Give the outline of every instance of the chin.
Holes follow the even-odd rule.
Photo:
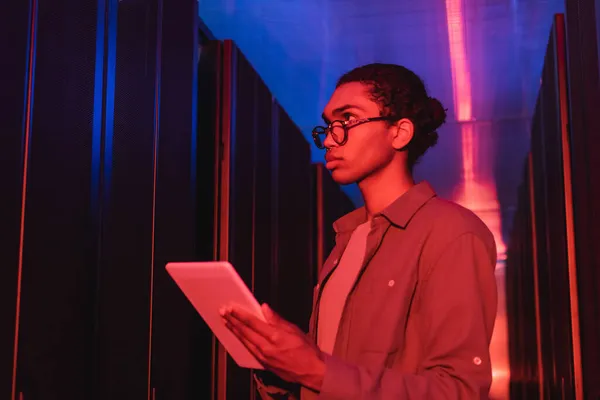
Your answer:
[[[331,173],[332,178],[337,184],[342,185],[348,185],[353,184],[359,181],[360,177],[354,174],[349,171],[345,171],[342,169],[334,169]]]

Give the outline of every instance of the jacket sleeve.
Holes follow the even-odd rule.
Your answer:
[[[492,379],[489,347],[497,309],[497,290],[494,272],[496,259],[496,250],[493,238],[486,240],[472,233],[465,233],[452,241],[432,265],[423,281],[422,306],[420,313],[424,319],[422,329],[425,334],[423,345],[423,357],[417,373],[410,374],[388,369],[374,370],[358,365],[351,364],[333,356],[326,356],[326,371],[319,398],[324,400],[345,399],[377,400],[392,399],[482,399],[487,398]]]

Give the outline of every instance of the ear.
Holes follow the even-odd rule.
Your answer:
[[[414,125],[408,118],[403,118],[394,124],[391,128],[393,131],[392,142],[392,146],[397,150],[404,149],[412,139],[414,135]]]

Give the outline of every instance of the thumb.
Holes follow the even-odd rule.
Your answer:
[[[265,303],[264,302],[261,306],[262,311],[264,316],[268,323],[269,322],[275,322],[279,318],[277,314]]]

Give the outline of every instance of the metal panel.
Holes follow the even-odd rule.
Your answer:
[[[572,153],[572,182],[573,192],[574,226],[579,296],[579,307],[581,326],[581,347],[583,375],[583,388],[586,398],[600,398],[600,343],[598,339],[600,333],[600,255],[597,244],[600,237],[600,215],[596,210],[600,201],[600,159],[597,155],[600,144],[600,120],[597,115],[600,104],[600,17],[600,2],[592,0],[566,0],[567,55],[568,59],[569,142]]]
[[[199,246],[200,242],[211,242],[213,232],[197,225],[198,218],[212,217],[212,197],[198,197],[198,187],[213,186],[213,175],[209,172],[198,169],[198,159],[207,157],[207,152],[198,146],[198,101],[202,99],[203,104],[215,101],[214,92],[202,91],[199,95],[197,61],[198,37],[193,34],[196,12],[196,2],[192,0],[164,3],[163,20],[177,20],[178,24],[164,24],[162,29],[161,76],[159,135],[156,164],[154,280],[152,294],[153,304],[151,324],[152,334],[151,369],[151,399],[209,399],[210,392],[211,344],[211,332],[185,296],[166,272],[165,263],[172,261],[188,261],[198,259],[211,259],[212,249],[207,253]],[[213,79],[209,71],[202,71],[201,81]]]
[[[0,271],[0,337],[5,338],[0,345],[0,396],[13,399],[16,394],[16,362],[18,343],[22,257],[21,249],[24,217],[25,181],[28,162],[28,145],[31,133],[31,116],[33,100],[33,82],[35,46],[37,19],[37,2],[24,1],[9,4],[7,12],[0,13],[0,36],[11,39],[0,41],[0,53],[8,62],[2,62],[1,75],[8,78],[2,80],[3,89],[0,93],[0,103],[2,107],[0,114],[0,186],[2,193],[0,197],[0,251],[3,267]]]
[[[97,382],[94,394],[99,399],[119,399],[149,397],[151,334],[150,326],[152,281],[154,268],[156,187],[157,159],[160,129],[160,90],[161,12],[162,2],[157,0],[140,2],[119,2],[116,35],[117,40],[115,65],[114,120],[107,120],[113,129],[112,135],[105,138],[105,152],[103,206],[101,220],[101,248],[98,273],[98,311],[96,335],[98,353]]]
[[[34,100],[30,100],[31,130],[27,146],[29,151],[27,167],[26,188],[27,197],[24,205],[22,277],[18,364],[18,390],[27,398],[39,397],[73,399],[86,397],[91,371],[91,333],[93,328],[94,270],[93,248],[97,238],[91,227],[92,202],[90,194],[91,174],[92,119],[94,104],[95,50],[96,37],[97,0],[74,1],[63,0],[59,1],[40,1],[38,5],[35,50],[30,47],[35,59],[32,87]]]

